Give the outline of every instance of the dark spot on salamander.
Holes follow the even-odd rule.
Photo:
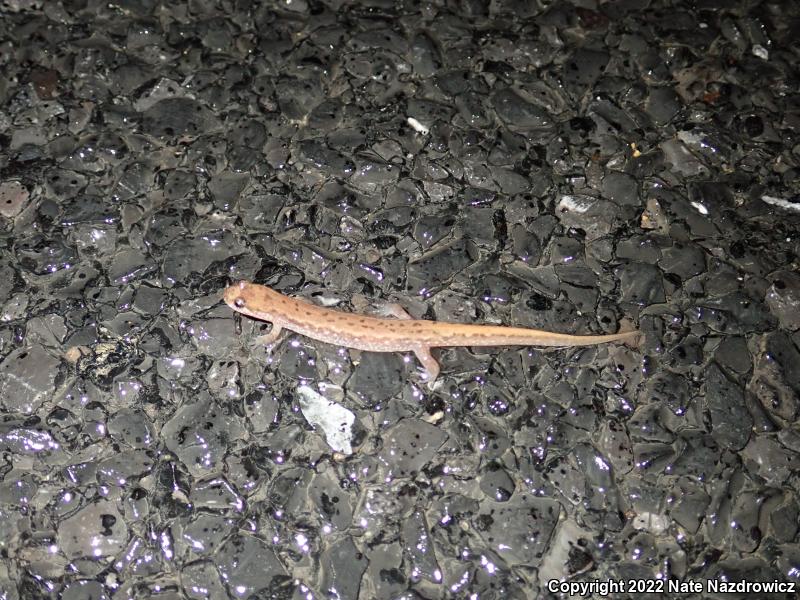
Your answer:
[[[235,299],[234,304],[237,308],[244,308],[246,304],[245,300],[240,297]]]

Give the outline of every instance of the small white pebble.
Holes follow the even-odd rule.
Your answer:
[[[759,58],[763,59],[765,61],[769,59],[769,53],[766,48],[759,44],[755,44],[752,48],[752,53]]]
[[[800,211],[800,203],[795,203],[776,197],[765,195],[761,197],[761,200],[768,204],[787,210]]]
[[[707,207],[701,203],[700,202],[692,201],[690,204],[701,214],[705,216],[709,214],[709,211]]]
[[[29,192],[20,182],[11,180],[0,184],[0,214],[7,218],[12,218],[18,215],[23,209],[29,198]]]
[[[426,135],[430,132],[430,128],[426,126],[421,123],[416,119],[412,117],[407,117],[407,123],[417,132]]]

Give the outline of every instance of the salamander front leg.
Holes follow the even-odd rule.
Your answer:
[[[282,332],[282,327],[278,325],[273,323],[271,331],[269,333],[256,337],[255,340],[258,344],[267,345],[271,345],[277,342],[279,337]]]
[[[422,365],[425,371],[429,389],[432,389],[434,383],[440,372],[440,365],[432,355],[429,347],[421,346],[414,349],[414,353]]]

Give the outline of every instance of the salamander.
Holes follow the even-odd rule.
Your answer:
[[[394,319],[350,313],[320,307],[304,300],[287,296],[262,285],[241,281],[224,289],[224,300],[234,311],[253,318],[272,323],[272,330],[260,340],[267,345],[276,342],[284,329],[292,331],[321,342],[367,351],[384,352],[413,352],[424,368],[429,386],[436,380],[441,367],[431,353],[431,348],[461,346],[477,347],[522,345],[558,347],[594,345],[611,342],[636,343],[641,332],[635,330],[605,335],[574,335],[548,332],[534,329],[489,325],[477,325],[414,319],[398,305],[390,305]]]

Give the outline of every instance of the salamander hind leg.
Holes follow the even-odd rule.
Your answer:
[[[415,354],[425,370],[427,381],[427,386],[431,389],[440,372],[440,366],[436,359],[431,355],[430,347],[424,346],[420,346],[413,349]]]
[[[271,345],[277,342],[279,337],[282,332],[282,327],[275,324],[274,323],[271,330],[269,333],[256,337],[255,340],[258,344],[265,345]]]

